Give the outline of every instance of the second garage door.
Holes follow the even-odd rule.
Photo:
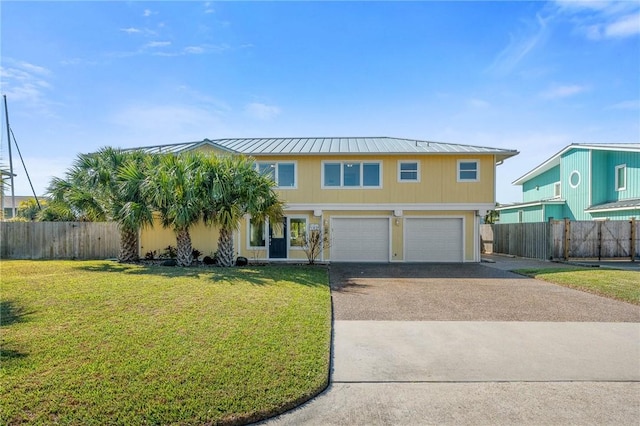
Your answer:
[[[389,262],[389,218],[333,218],[331,228],[331,261],[352,261]]]
[[[463,262],[463,222],[461,218],[405,218],[405,256],[405,261],[414,262]]]

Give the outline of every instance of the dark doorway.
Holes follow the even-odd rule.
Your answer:
[[[287,220],[285,217],[281,223],[270,223],[269,228],[269,258],[275,259],[278,258],[287,258]]]

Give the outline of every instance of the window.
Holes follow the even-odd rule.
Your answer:
[[[269,177],[274,180],[279,188],[296,188],[295,169],[295,163],[258,162],[257,165],[257,170],[262,174]]]
[[[398,182],[419,182],[419,163],[415,161],[398,161]]]
[[[524,218],[524,212],[523,210],[519,210],[518,213],[518,223],[522,223]]]
[[[580,179],[581,179],[580,173],[576,170],[574,170],[570,175],[569,179],[569,183],[572,188],[577,188],[580,183]]]
[[[380,163],[363,163],[363,185],[366,187],[380,187]]]
[[[344,163],[343,166],[343,186],[360,186],[360,163]]]
[[[307,218],[291,218],[289,227],[290,237],[290,247],[294,248],[297,247],[303,247],[306,242],[307,234]]]
[[[249,221],[249,248],[265,248],[265,222],[263,221],[257,222]]]
[[[458,160],[458,182],[474,182],[479,181],[478,161],[474,160]]]
[[[340,187],[351,188],[381,188],[381,164],[378,162],[344,162],[329,162],[323,163],[323,167],[322,188]]]
[[[626,164],[624,164],[615,167],[615,187],[616,191],[621,191],[626,189]]]
[[[337,187],[341,186],[341,175],[340,173],[341,169],[341,165],[338,163],[324,163],[324,186],[331,187]]]
[[[553,187],[554,193],[554,198],[560,198],[561,196],[561,182],[555,182]]]

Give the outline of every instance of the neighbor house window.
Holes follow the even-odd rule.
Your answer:
[[[523,210],[519,210],[518,213],[518,223],[522,223],[524,218],[524,212]]]
[[[561,196],[561,182],[555,182],[553,187],[554,191],[554,198],[560,198]]]
[[[249,221],[249,248],[265,248],[265,222],[261,221],[257,222]]]
[[[398,182],[419,182],[419,163],[415,161],[398,161]]]
[[[615,167],[615,185],[616,191],[621,191],[626,189],[626,164],[622,165],[620,165]]]
[[[378,162],[329,162],[323,163],[322,188],[338,187],[355,188],[379,188],[381,181],[381,164]]]
[[[580,173],[576,170],[574,170],[571,174],[569,178],[569,183],[572,188],[576,188],[579,186],[581,179]]]
[[[290,247],[294,248],[297,247],[302,247],[305,245],[307,236],[307,218],[291,218],[289,226],[290,242]]]
[[[479,170],[478,161],[474,160],[458,160],[458,182],[475,182],[479,180]]]
[[[257,165],[257,169],[260,174],[267,176],[277,183],[278,188],[296,188],[296,167],[295,163],[265,162],[259,162]]]

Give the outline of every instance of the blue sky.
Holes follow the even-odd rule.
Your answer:
[[[231,137],[388,136],[516,149],[522,153],[498,167],[497,201],[504,203],[521,200],[520,187],[512,186],[511,182],[570,143],[607,142],[640,142],[640,3],[631,1],[497,2],[32,2],[1,1],[1,91],[8,97],[10,122],[37,192],[43,193],[52,176],[62,176],[78,153],[94,151],[103,146],[127,147]],[[30,195],[29,186],[14,149],[15,194]],[[7,136],[2,120],[2,164],[8,164]]]

